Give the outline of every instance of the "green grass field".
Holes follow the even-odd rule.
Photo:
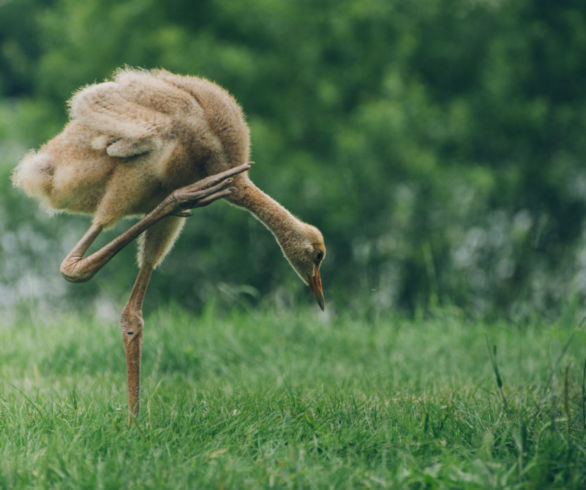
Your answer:
[[[328,317],[310,309],[299,312],[247,311],[220,314],[211,307],[198,318],[176,308],[163,308],[147,316],[143,361],[142,413],[136,427],[126,426],[125,368],[121,338],[115,322],[100,322],[90,315],[54,316],[46,320],[30,312],[0,323],[0,408],[0,488],[337,488],[586,488],[586,443],[583,372],[586,353],[586,331],[570,318],[550,324],[517,325],[468,321],[453,314],[439,314],[426,319]],[[502,394],[496,382],[495,364],[502,378]],[[493,364],[488,344],[497,348]]]

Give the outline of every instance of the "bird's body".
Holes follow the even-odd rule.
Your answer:
[[[143,329],[142,304],[151,273],[170,249],[184,223],[187,209],[206,205],[222,197],[254,214],[274,235],[291,265],[305,283],[309,284],[322,309],[324,304],[319,267],[326,253],[322,235],[316,228],[301,221],[255,186],[247,175],[250,146],[249,130],[239,105],[227,91],[210,81],[197,77],[176,75],[163,70],[152,71],[125,69],[117,72],[113,80],[84,87],[70,99],[70,120],[62,132],[36,151],[29,152],[18,165],[13,175],[14,184],[52,209],[92,215],[92,226],[61,264],[61,271],[67,280],[80,281],[89,279],[129,242],[140,236],[139,259],[140,271],[121,318],[129,385],[129,409],[135,417],[138,413],[139,371]],[[102,230],[130,215],[145,215],[136,224],[96,252],[84,258],[85,253]]]
[[[202,78],[176,75],[163,70],[151,71],[121,70],[112,81],[89,86],[76,93],[70,102],[71,119],[62,132],[36,152],[30,152],[16,170],[14,181],[30,195],[39,198],[50,208],[77,213],[88,213],[94,215],[94,223],[108,227],[124,216],[148,213],[173,190],[248,161],[250,149],[249,132],[239,105],[224,89]]]

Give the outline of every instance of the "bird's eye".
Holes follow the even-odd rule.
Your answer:
[[[316,257],[316,259],[317,263],[321,262],[321,261],[323,258],[323,252],[321,251],[319,251]]]

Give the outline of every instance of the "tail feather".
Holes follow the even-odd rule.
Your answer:
[[[54,165],[49,156],[43,152],[29,151],[24,157],[14,170],[12,176],[12,182],[14,186],[23,189],[26,194],[31,197],[37,198],[46,203],[48,203],[53,186],[53,177],[55,170]]]

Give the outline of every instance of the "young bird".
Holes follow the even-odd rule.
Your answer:
[[[251,212],[273,233],[285,256],[304,283],[308,284],[321,309],[325,307],[320,270],[326,251],[322,234],[317,228],[301,221],[253,184],[248,176],[250,147],[249,130],[240,106],[226,90],[203,78],[177,75],[164,70],[120,69],[112,80],[82,88],[69,101],[70,119],[63,131],[36,151],[28,152],[13,173],[13,184],[52,209],[93,215],[92,225],[61,264],[61,272],[66,279],[75,282],[88,280],[122,248],[139,236],[139,273],[121,317],[122,333],[126,356],[129,392],[129,420],[139,413],[140,362],[143,330],[142,305],[151,273],[172,247],[191,209],[204,206],[222,197]],[[133,215],[143,216],[138,222],[99,250],[84,258],[87,251],[101,231],[124,217]]]

